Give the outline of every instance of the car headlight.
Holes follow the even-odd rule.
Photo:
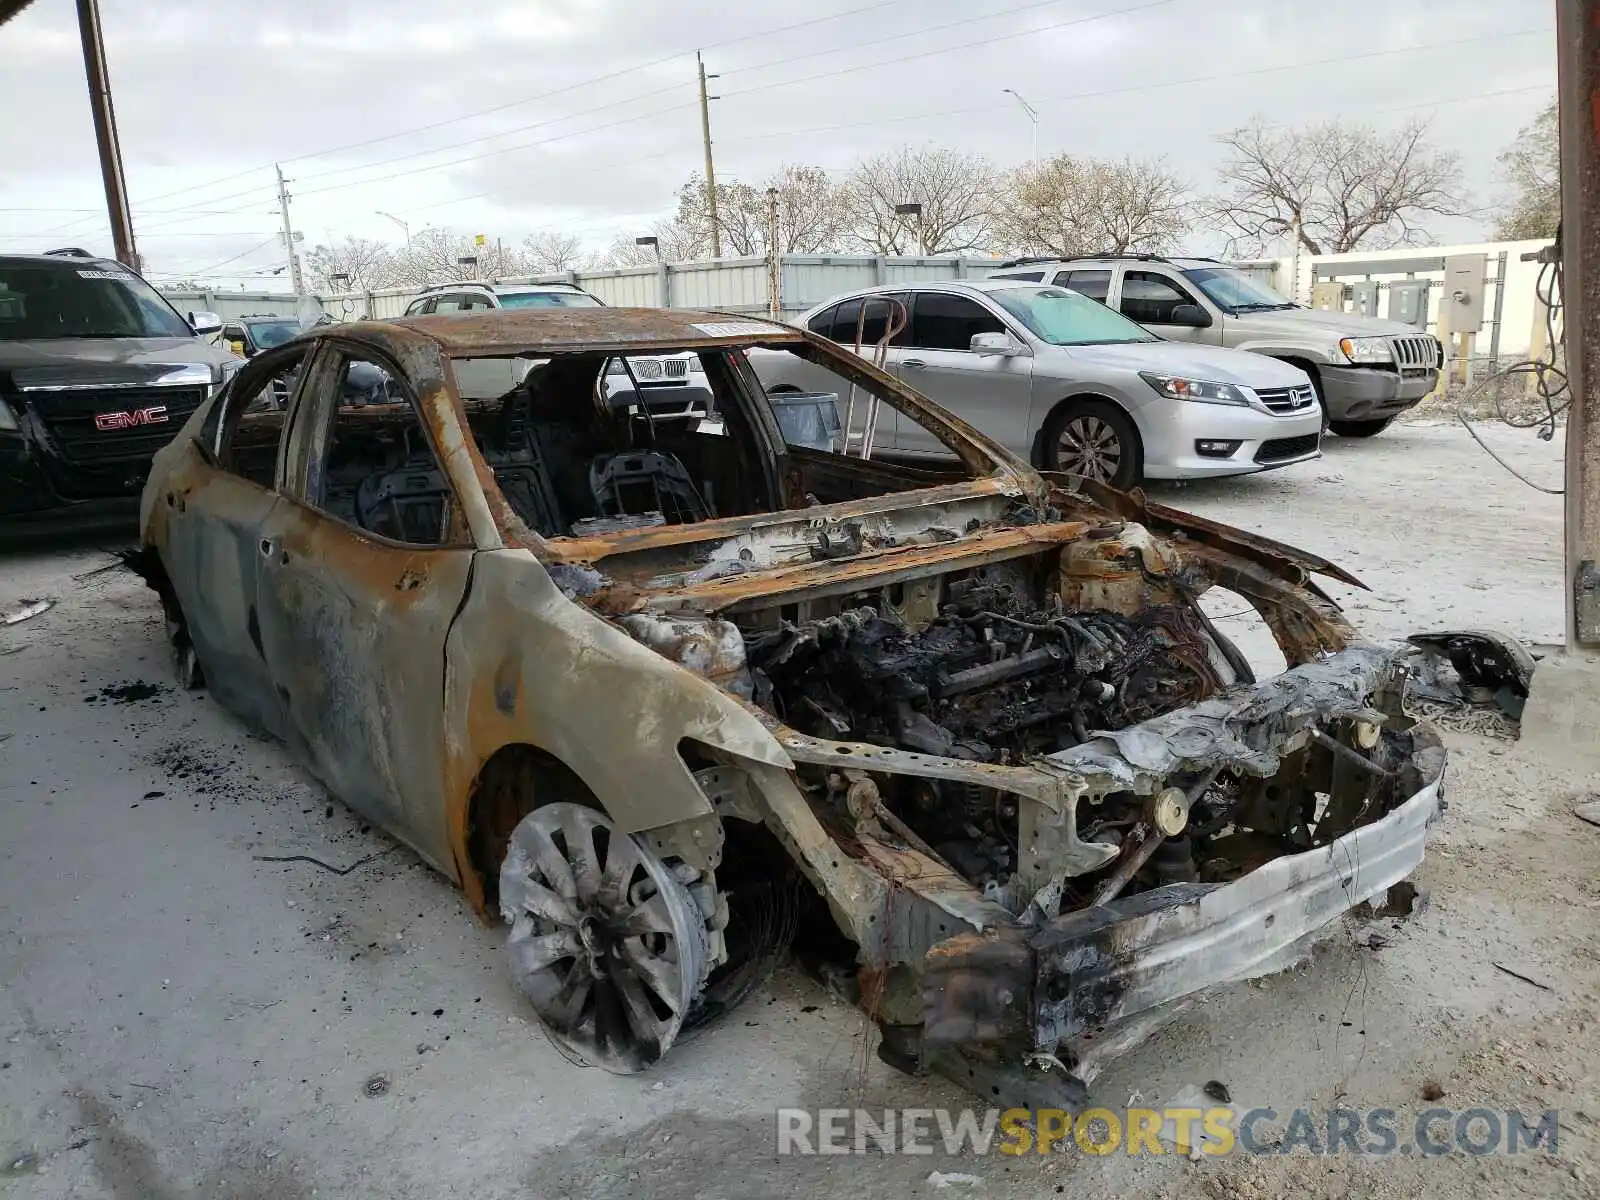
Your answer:
[[[704,365],[698,355],[693,355],[689,357],[688,366],[689,373],[694,374],[704,373]]]
[[[1141,372],[1141,377],[1160,394],[1175,399],[1208,403],[1247,406],[1251,401],[1242,389],[1230,383],[1199,380],[1183,377]]]
[[[0,398],[0,431],[14,432],[19,430],[20,426],[16,414],[4,400]]]
[[[626,374],[626,369],[621,358],[611,358],[607,363],[605,370],[605,374],[609,376],[618,376]]]
[[[1393,362],[1393,353],[1388,337],[1364,337],[1350,338],[1340,339],[1339,348],[1352,363],[1361,364],[1381,364]]]

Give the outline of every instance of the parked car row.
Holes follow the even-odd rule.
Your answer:
[[[1307,310],[1285,300],[1234,267],[1208,259],[1147,256],[1016,261],[988,280],[881,286],[835,297],[806,313],[797,324],[880,363],[890,375],[938,403],[1034,466],[1126,488],[1146,479],[1192,479],[1270,470],[1318,457],[1324,428],[1345,436],[1371,436],[1434,389],[1443,357],[1437,339],[1391,321]],[[116,262],[65,249],[42,255],[0,255],[0,530],[127,519],[156,449],[247,360],[292,341],[308,328],[307,318],[265,314],[222,321],[212,313],[180,314],[136,273]],[[876,407],[852,412],[848,394],[826,412],[794,398],[836,395],[804,357],[754,354],[751,360],[781,419],[878,457],[949,461],[952,451],[918,426]],[[714,420],[714,394],[694,354],[626,354],[608,359],[597,392],[611,408],[654,422]],[[602,301],[573,285],[464,280],[436,286],[409,304],[406,317],[545,308],[601,309]],[[494,399],[522,383],[534,361],[512,356],[462,362],[457,383],[467,398]],[[387,395],[383,378],[352,379],[363,396]],[[286,383],[271,398],[281,407],[289,393]]]
[[[1341,436],[1364,437],[1376,434],[1435,389],[1444,351],[1437,338],[1402,323],[1361,315],[1309,309],[1289,301],[1239,268],[1210,258],[1108,257],[1019,261],[994,277],[1064,285],[1104,303],[1164,338],[1249,351],[1289,362],[1307,373],[1327,416],[1328,427]]]

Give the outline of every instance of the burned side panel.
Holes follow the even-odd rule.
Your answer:
[[[478,555],[471,590],[451,630],[444,694],[448,808],[438,815],[470,896],[473,892],[467,852],[470,797],[482,766],[501,746],[532,745],[553,755],[582,779],[619,827],[631,833],[705,815],[712,809],[679,753],[680,743],[687,738],[748,760],[784,767],[792,765],[767,730],[731,696],[646,647],[628,634],[563,596],[540,564],[525,551],[507,550]]]

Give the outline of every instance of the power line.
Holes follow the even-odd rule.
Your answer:
[[[1147,0],[1147,2],[1124,8],[1082,17],[1077,17],[1045,25],[945,47],[910,54],[895,58],[831,70],[791,80],[776,81],[725,94],[722,98],[729,99],[771,89],[786,87],[945,54],[1035,35],[1049,31],[1131,14],[1172,4],[1176,0]]]
[[[413,135],[489,115],[651,69],[694,53],[694,49],[685,49],[658,58],[545,92],[406,130],[346,144],[319,151],[281,160],[285,162],[298,162],[325,157],[345,151]],[[760,38],[768,37],[901,4],[907,0],[880,0],[872,4],[743,35],[702,46],[701,50],[717,49]]]
[[[939,25],[929,26],[883,37],[875,37],[870,44],[873,48],[887,43],[921,36],[1062,3],[1064,0],[1033,0],[1033,2]],[[751,66],[726,69],[721,73],[725,76],[738,75],[782,65],[786,65],[836,53],[845,48],[836,46],[795,56],[790,56]],[[984,43],[966,43],[966,45],[980,45]]]
[[[346,188],[388,181],[410,175],[459,165],[506,153],[535,148],[561,141],[653,118],[692,107],[692,103],[672,106],[624,118],[608,123],[547,138],[494,149],[477,154],[435,163],[409,170],[338,184],[331,184],[321,188],[303,190],[297,194],[308,196]],[[830,77],[929,56],[948,53],[971,46],[1006,40],[1042,31],[1038,29],[1010,33],[975,43],[970,42],[958,47],[947,47],[906,56],[896,59],[840,69],[822,75],[758,86],[732,95],[741,95],[774,87],[782,87],[808,81],[812,78]],[[1077,25],[1163,6],[1176,2],[1176,0],[1146,0],[1146,2],[1123,9],[1081,17],[1077,17],[1041,28],[1052,29]],[[532,128],[578,117],[591,112],[614,107],[628,101],[621,101],[566,117],[538,123]],[[405,156],[390,161],[398,161],[444,150],[449,147],[442,147],[432,151],[427,151]],[[358,168],[344,168],[322,174],[330,175]],[[499,135],[489,135],[473,140],[483,141]],[[634,99],[641,99],[660,93],[651,93]],[[172,209],[165,212],[182,212],[184,209]],[[1025,8],[1038,7],[1037,3],[1031,4]],[[362,164],[366,167],[383,164]],[[462,145],[471,144],[465,141]]]
[[[1215,74],[1171,80],[1148,81],[1134,85],[1041,97],[1032,102],[1039,106],[1168,88],[1215,82],[1353,61],[1459,46],[1467,43],[1553,32],[1547,27],[1483,35],[1476,37],[1351,54],[1268,67],[1228,71]],[[788,130],[771,130],[756,134],[719,139],[723,141],[751,141],[830,132],[993,111],[1010,107],[1003,102],[982,105]]]
[[[184,272],[185,274],[202,275],[209,273],[220,267],[228,265],[257,252],[273,242],[278,241],[279,235],[274,232],[262,241],[246,250],[206,267]]]

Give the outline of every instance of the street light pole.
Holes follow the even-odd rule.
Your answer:
[[[97,0],[77,0],[78,20],[90,100],[115,255],[118,261],[136,271],[139,267],[113,108]]]
[[[384,217],[400,226],[404,234],[406,246],[409,248],[411,242],[411,236],[408,223],[400,218],[386,212],[379,210],[375,210],[375,214]]]
[[[1039,128],[1039,117],[1037,112],[1018,92],[1010,88],[1004,88],[1002,92],[1010,94],[1016,99],[1027,115],[1032,125],[1032,161],[1037,167],[1039,154],[1038,136]]]

